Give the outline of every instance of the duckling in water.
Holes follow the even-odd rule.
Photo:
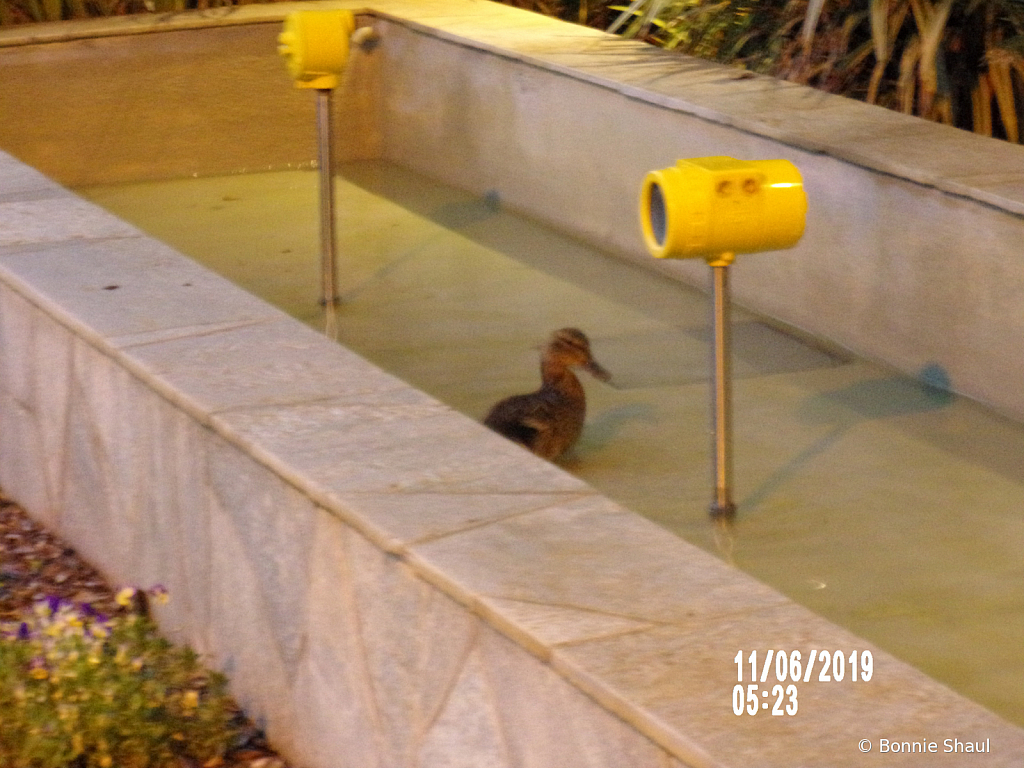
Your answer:
[[[588,337],[577,328],[564,328],[554,333],[541,358],[542,386],[536,392],[508,397],[494,405],[484,420],[484,424],[496,432],[513,441],[521,444],[542,458],[552,460],[566,452],[576,441],[581,433],[585,418],[586,402],[584,389],[571,368],[577,366],[583,368],[600,380],[608,381],[611,375],[592,358]]]

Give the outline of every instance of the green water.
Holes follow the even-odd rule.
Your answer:
[[[537,350],[553,329],[571,325],[587,331],[598,359],[613,374],[613,387],[587,379],[589,406],[586,433],[564,466],[600,491],[712,552],[1014,722],[1024,725],[1024,427],[870,364],[827,353],[827,347],[795,339],[740,311],[734,312],[735,495],[740,515],[732,538],[717,538],[706,513],[711,494],[708,421],[707,304],[705,296],[502,210],[493,200],[477,199],[383,163],[346,166],[337,184],[339,273],[344,300],[339,341],[409,382],[477,419],[500,397],[537,388]],[[296,171],[90,188],[79,192],[304,321],[320,325],[316,173]]]

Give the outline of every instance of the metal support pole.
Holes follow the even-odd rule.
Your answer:
[[[709,511],[713,518],[729,520],[735,517],[736,507],[731,498],[732,451],[731,395],[730,305],[728,275],[729,266],[734,254],[724,254],[719,258],[709,262],[712,270],[712,315],[711,319],[713,340],[711,354],[713,377],[712,388],[713,468],[715,491]]]
[[[317,90],[318,161],[320,178],[320,225],[322,292],[320,301],[324,309],[324,333],[332,339],[337,339],[337,313],[340,300],[337,283],[336,249],[334,230],[334,198],[333,167],[331,132],[331,101],[332,89],[322,88]]]

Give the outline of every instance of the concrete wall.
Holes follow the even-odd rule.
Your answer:
[[[607,249],[704,287],[708,269],[702,262],[655,263],[643,249],[637,216],[639,188],[646,173],[683,157],[727,155],[745,159],[786,158],[801,168],[809,201],[806,235],[792,251],[742,256],[731,273],[735,301],[914,376],[927,365],[944,368],[953,389],[1023,419],[1024,351],[1017,342],[1024,330],[1024,217],[1024,148],[766,78],[736,79],[736,70],[637,47],[590,32],[571,33],[572,47],[561,30],[454,33],[458,45],[400,23],[382,24],[384,147],[387,158],[479,193],[496,191],[504,203]]]
[[[0,147],[66,185],[75,186],[312,166],[316,157],[315,92],[295,88],[282,60],[273,54],[281,25],[276,23],[169,30],[162,33],[61,40],[34,46],[0,46]],[[335,135],[345,139],[338,142],[337,160],[375,158],[381,154],[374,60],[355,48],[347,74],[361,85],[359,89],[339,88],[334,99]]]

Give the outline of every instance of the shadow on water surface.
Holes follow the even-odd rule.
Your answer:
[[[839,442],[849,430],[868,421],[929,413],[943,410],[955,403],[956,397],[949,389],[949,377],[940,366],[931,364],[922,369],[917,380],[899,376],[861,380],[841,388],[812,395],[803,402],[797,414],[798,420],[814,424],[833,424],[832,429],[798,453],[743,500],[741,506],[748,509],[757,508],[797,475],[812,460],[825,453]],[[919,433],[923,430],[931,441],[936,442],[943,433],[933,428],[921,430],[921,425],[909,425],[910,430]]]
[[[811,423],[857,423],[864,420],[888,418],[928,412],[945,408],[953,403],[955,396],[948,388],[936,386],[922,375],[917,380],[899,376],[859,381],[839,389],[819,393],[809,397],[804,403],[798,418]]]
[[[591,449],[596,450],[603,448],[615,440],[618,433],[630,422],[638,421],[650,424],[657,423],[659,419],[656,408],[651,403],[631,403],[603,411],[588,422],[585,438],[586,445]]]

